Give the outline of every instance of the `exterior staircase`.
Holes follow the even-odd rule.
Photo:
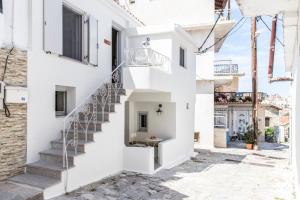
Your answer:
[[[110,123],[110,115],[116,112],[116,107],[122,103],[122,99],[121,97],[126,95],[126,92],[122,85],[123,84],[105,83],[90,96],[90,99],[97,99],[96,103],[90,100],[86,101],[75,113],[76,117],[68,117],[72,120],[67,121],[68,126],[63,128],[68,130],[62,130],[61,134],[61,138],[50,142],[51,144],[51,149],[40,152],[40,157],[39,161],[33,163],[27,164],[24,174],[18,175],[9,179],[9,182],[22,186],[38,188],[44,192],[44,198],[48,199],[77,188],[71,187],[68,189],[68,176],[70,176],[70,170],[78,168],[74,160],[78,157],[91,153],[94,155],[93,152],[87,152],[87,148],[95,142],[95,138],[97,134],[105,134],[107,133],[101,133],[103,125]],[[113,87],[118,87],[118,90],[117,90]],[[86,182],[80,183],[81,184],[86,184]],[[103,87],[105,91],[103,95]],[[93,165],[93,163],[89,163],[89,165]],[[79,188],[81,185],[75,187]],[[73,173],[78,173],[77,171]]]

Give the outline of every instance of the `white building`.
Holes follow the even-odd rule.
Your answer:
[[[299,0],[292,0],[288,1],[284,0],[279,0],[275,2],[270,0],[261,1],[257,0],[251,1],[241,0],[237,0],[240,8],[245,16],[259,16],[264,15],[273,16],[277,14],[282,14],[283,16],[284,49],[285,57],[285,67],[286,71],[292,73],[293,80],[291,84],[292,88],[291,90],[292,102],[291,131],[292,143],[291,147],[292,153],[292,163],[294,168],[295,174],[296,189],[297,193],[297,197],[299,200],[300,184],[300,137],[297,132],[300,128],[300,108],[299,104],[300,82],[299,78],[300,70],[299,71],[300,57],[299,51],[300,45],[300,17]]]
[[[168,168],[188,160],[193,154],[193,139],[194,127],[201,132],[201,141],[213,146],[214,81],[214,70],[213,66],[214,54],[220,47],[223,40],[214,48],[209,49],[206,54],[196,55],[198,48],[203,42],[215,22],[215,8],[223,9],[227,1],[193,1],[183,6],[182,1],[170,1],[175,4],[166,14],[164,8],[171,2],[166,0],[159,5],[154,1],[137,1],[128,9],[120,5],[119,1],[101,0],[78,1],[74,0],[2,0],[0,7],[0,68],[6,85],[4,105],[0,110],[1,132],[0,140],[5,142],[0,150],[1,159],[0,179],[43,189],[45,199],[50,198],[124,170],[151,174],[162,168]],[[211,45],[232,27],[233,22],[225,19],[220,22],[204,47]],[[156,9],[157,18],[147,17],[147,9]],[[1,101],[4,96],[1,89]],[[180,8],[181,15],[177,15]]]

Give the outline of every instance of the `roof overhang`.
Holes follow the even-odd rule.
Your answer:
[[[269,16],[273,16],[277,14],[283,14],[283,32],[284,48],[285,56],[284,54],[285,62],[285,67],[286,71],[291,71],[293,66],[294,58],[294,54],[296,46],[297,36],[297,30],[298,18],[299,0],[250,0],[252,1],[246,0],[236,0],[239,6],[243,15],[249,17],[259,16],[263,16],[267,15]]]
[[[284,12],[283,17],[283,32],[284,50],[285,67],[286,71],[291,71],[293,66],[294,60],[294,54],[296,46],[297,37],[298,17],[298,13],[296,12]]]
[[[233,20],[222,20],[217,23],[214,33],[214,41],[216,42],[220,40],[220,38],[224,37],[225,34],[230,31],[235,24],[236,22]],[[183,29],[189,32],[190,31],[204,31],[212,29],[212,28],[214,25],[214,23],[202,23],[204,24],[189,25],[183,26]],[[226,39],[226,37],[223,39],[215,45],[215,51],[217,54],[221,48],[223,44]]]
[[[239,6],[243,15],[249,17],[251,17],[263,15],[270,15],[272,16],[281,12],[284,11],[294,10],[298,8],[298,6],[299,0],[250,0],[252,1],[246,0],[237,0],[237,3]]]
[[[228,0],[215,0],[215,10],[217,10],[224,9],[226,5]]]

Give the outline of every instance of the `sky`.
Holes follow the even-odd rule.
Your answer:
[[[220,51],[216,56],[216,60],[225,59],[231,59],[233,63],[238,64],[240,71],[245,73],[245,76],[240,78],[239,87],[239,92],[247,92],[252,90],[251,75],[251,19],[247,17],[247,20],[243,26],[236,32],[228,37],[224,43]],[[269,85],[268,78],[269,50],[271,33],[260,20],[257,24],[257,30],[260,34],[257,41],[258,43],[258,70],[257,74],[258,78],[258,91],[263,92],[270,94],[278,94],[282,96],[288,96],[289,94],[290,82],[278,82],[270,84]],[[284,58],[284,52],[283,48],[279,42],[276,42],[276,47],[274,65],[274,70],[273,77],[284,76],[290,75],[287,73],[285,73]],[[232,19],[237,22],[243,16],[234,0],[233,2],[232,9]],[[282,21],[278,19],[277,37],[283,42],[283,38]],[[264,16],[263,20],[271,27],[272,18],[268,16]]]

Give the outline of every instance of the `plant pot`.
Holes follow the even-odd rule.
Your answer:
[[[246,144],[246,148],[249,150],[253,150],[253,144]]]

